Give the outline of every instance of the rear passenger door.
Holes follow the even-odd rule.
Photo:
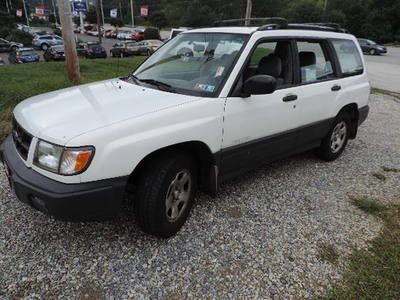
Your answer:
[[[296,55],[297,61],[295,69],[298,87],[297,91],[298,101],[297,99],[296,119],[300,121],[297,139],[297,147],[309,148],[318,145],[321,139],[326,135],[330,128],[333,116],[332,112],[335,105],[335,100],[341,90],[340,81],[336,68],[333,51],[328,41],[321,39],[296,39]]]

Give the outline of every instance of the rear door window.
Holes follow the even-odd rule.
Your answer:
[[[363,73],[364,69],[361,57],[357,47],[355,43],[351,40],[337,39],[333,39],[332,43],[337,55],[342,73],[344,77],[358,75]]]
[[[333,65],[332,60],[329,54],[327,43],[322,41],[297,41],[298,56],[300,71],[300,77],[301,83],[306,83],[327,80],[332,79],[336,77],[333,69]]]

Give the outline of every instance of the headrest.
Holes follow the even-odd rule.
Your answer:
[[[308,51],[301,51],[303,52],[299,52],[299,57],[300,67],[304,67],[316,64],[316,56],[314,52]]]
[[[280,57],[275,54],[270,54],[270,55],[263,57],[260,61],[258,65],[257,73],[260,74],[269,75],[277,78],[281,76],[282,70],[282,61]]]

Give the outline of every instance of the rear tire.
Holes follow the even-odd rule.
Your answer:
[[[330,130],[326,137],[324,137],[319,148],[317,149],[317,153],[319,157],[326,161],[332,161],[338,158],[344,151],[348,141],[351,128],[351,118],[349,114],[345,112],[342,112],[336,117]]]
[[[153,162],[149,163],[144,171],[141,175],[139,184],[135,199],[135,214],[139,227],[145,232],[163,238],[169,238],[178,232],[185,222],[189,215],[197,189],[197,168],[195,163],[191,157],[185,154],[178,155],[167,155],[159,157]]]
[[[41,46],[41,50],[45,51],[50,47],[46,44],[42,44]]]

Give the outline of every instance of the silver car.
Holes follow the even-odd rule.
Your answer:
[[[36,36],[35,36],[32,42],[32,45],[36,48],[38,48],[44,51],[48,49],[49,47],[58,45],[62,45],[64,44],[63,40],[60,36],[54,35],[38,35]]]

